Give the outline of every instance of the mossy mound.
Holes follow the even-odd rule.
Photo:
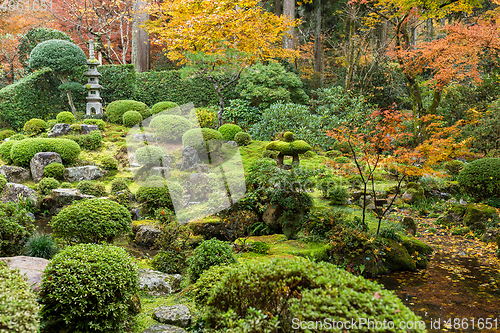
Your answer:
[[[426,255],[431,254],[433,251],[432,247],[431,247],[427,244],[417,239],[413,238],[403,238],[403,242],[402,243],[403,245],[407,250],[409,254],[412,254],[416,252]]]
[[[484,204],[478,204],[467,204],[465,214],[463,218],[463,223],[467,226],[472,230],[484,231],[487,225],[491,226],[494,224],[498,224],[499,220],[500,220],[498,214],[494,208]]]
[[[416,265],[415,262],[410,255],[405,247],[397,242],[391,239],[386,239],[387,245],[385,249],[385,265],[389,270],[394,271],[412,271],[416,269]]]
[[[424,190],[419,184],[412,182],[411,182],[407,184],[405,193],[403,195],[403,200],[411,204],[425,199],[425,195]]]

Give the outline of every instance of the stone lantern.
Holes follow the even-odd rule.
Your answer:
[[[95,58],[94,51],[94,44],[93,40],[89,40],[89,58],[87,62],[89,70],[83,75],[87,76],[88,80],[86,87],[88,89],[88,93],[86,109],[86,115],[97,114],[102,114],[102,107],[100,94],[100,90],[102,87],[99,83],[99,78],[101,75],[97,70],[97,66],[99,65],[99,61]]]

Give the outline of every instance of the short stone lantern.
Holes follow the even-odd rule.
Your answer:
[[[102,114],[102,106],[101,102],[100,91],[102,87],[99,83],[99,78],[101,75],[97,70],[97,66],[99,65],[99,61],[95,58],[94,49],[94,44],[93,40],[89,40],[89,58],[87,62],[89,70],[83,75],[87,76],[88,80],[86,87],[88,89],[88,93],[86,109],[86,115],[98,114]]]

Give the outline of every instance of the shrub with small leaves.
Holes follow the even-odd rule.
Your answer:
[[[43,177],[38,184],[38,187],[41,194],[46,195],[50,194],[52,190],[58,188],[60,183],[57,179],[50,177]]]
[[[181,111],[178,104],[174,102],[171,102],[167,101],[165,102],[159,102],[154,105],[151,109],[151,112],[153,115],[158,113],[163,112],[163,114],[180,115],[181,115]]]
[[[81,150],[79,145],[75,141],[59,138],[31,138],[13,142],[10,151],[10,160],[17,165],[25,167],[29,167],[30,162],[36,153],[41,152],[55,152],[59,154],[64,163],[70,164],[75,162]],[[8,144],[12,139],[2,145]],[[3,151],[2,153],[2,159],[3,157]]]
[[[206,305],[206,301],[207,301],[211,291],[220,283],[227,274],[235,265],[214,265],[209,268],[202,273],[198,279],[194,284],[190,286],[190,291],[193,295],[195,301],[197,305],[202,306]]]
[[[93,181],[87,180],[89,181],[81,181],[77,186],[77,188],[81,193],[94,196],[97,197],[102,197],[106,195],[106,191],[104,186],[101,182]]]
[[[454,161],[445,162],[443,166],[446,171],[451,175],[454,176],[458,175],[465,165],[462,161],[456,160],[452,160]]]
[[[196,108],[190,112],[189,118],[191,125],[195,128],[208,128],[215,129],[218,123],[217,112],[212,108]]]
[[[53,129],[51,128],[53,128],[56,123],[57,125],[57,120],[51,120],[47,121],[47,130],[49,131]]]
[[[60,184],[60,188],[73,188],[73,185],[71,183],[67,182],[63,182]]]
[[[169,182],[168,185],[164,185],[161,181],[157,183],[153,183],[150,185],[158,185],[156,186],[144,186],[140,187],[136,193],[136,199],[141,205],[144,214],[153,213],[156,209],[161,208],[167,208],[173,211],[174,207],[172,200],[176,200],[178,201],[182,199],[183,192],[183,188],[178,183],[174,182]]]
[[[58,252],[58,247],[56,243],[53,238],[49,235],[45,234],[40,234],[36,233],[28,239],[25,245],[25,255],[32,257],[37,257],[41,258],[50,259]]]
[[[44,167],[43,173],[43,177],[50,177],[59,180],[63,179],[65,170],[65,166],[60,163],[52,163]]]
[[[116,159],[111,156],[105,156],[100,159],[100,165],[106,170],[117,170],[118,166],[118,163]]]
[[[123,114],[129,111],[136,111],[140,113],[143,119],[145,119],[151,116],[151,112],[145,103],[140,102],[132,100],[117,100],[119,101],[114,101],[107,105],[106,109],[106,113],[108,120],[112,123],[118,124],[122,124],[123,118]]]
[[[466,165],[460,172],[458,176],[458,181],[460,186],[464,192],[478,199],[487,199],[491,197],[500,197],[500,158],[483,158],[474,161]]]
[[[71,127],[70,125],[71,132],[76,133],[80,133],[82,129],[80,124],[71,124]]]
[[[99,130],[104,131],[105,129],[106,123],[101,119],[86,119],[82,122],[85,124],[92,125],[97,125],[99,129]]]
[[[154,256],[153,260],[151,261],[151,265],[153,269],[164,273],[171,274],[181,274],[186,266],[186,256],[178,251],[172,250],[162,250],[158,254]]]
[[[140,148],[136,150],[135,154],[135,158],[136,162],[142,165],[152,164],[159,165],[161,164],[162,160],[165,155],[165,153],[161,147],[149,145]]]
[[[240,146],[246,146],[250,144],[251,140],[251,135],[246,132],[239,132],[235,134],[234,141]]]
[[[229,141],[233,141],[236,134],[243,131],[242,130],[238,125],[230,124],[224,124],[217,130],[221,133],[223,140]]]
[[[215,265],[230,264],[238,263],[230,245],[226,242],[220,241],[216,239],[211,239],[203,242],[194,250],[192,256],[188,258],[188,262],[191,282],[196,282],[196,281],[204,271]]]
[[[129,188],[125,179],[121,178],[115,178],[111,183],[111,193],[113,194],[120,191],[129,191]]]
[[[25,134],[31,136],[36,135],[42,133],[46,131],[47,126],[46,122],[40,119],[32,119],[25,123],[24,127],[23,128]]]
[[[0,140],[3,140],[15,134],[15,131],[11,130],[7,130],[9,129],[0,131]]]
[[[183,134],[191,128],[189,121],[185,118],[181,116],[171,115],[163,115],[163,114],[153,118],[150,123],[150,127],[154,132],[154,136],[157,140],[164,141],[176,141],[182,138]]]
[[[27,210],[23,209],[20,205],[12,203],[0,203],[0,256],[4,257],[9,256],[15,256],[20,254],[25,240],[31,236],[35,232],[36,228],[32,219],[28,214]]]
[[[329,208],[313,208],[306,216],[298,237],[315,242],[325,242],[333,231],[335,226],[343,222],[345,218],[341,210]]]
[[[207,151],[209,152],[214,150],[221,146],[222,134],[216,130],[208,128],[195,128],[190,130],[186,131],[182,137],[182,142],[184,147],[189,146],[199,151]]]
[[[58,113],[56,117],[57,123],[73,124],[75,121],[75,117],[72,113],[67,111],[63,111],[63,112]]]
[[[123,114],[122,118],[122,122],[124,126],[128,127],[132,127],[142,122],[143,121],[143,117],[142,116],[139,112],[135,111],[128,111]]]
[[[4,188],[8,181],[7,180],[5,176],[1,174],[0,175],[0,193],[2,192]]]
[[[44,329],[48,332],[54,332],[60,329],[59,324],[65,331],[78,332],[123,332],[129,320],[131,315],[135,314],[132,305],[137,296],[138,288],[138,274],[137,267],[127,252],[123,249],[115,246],[94,244],[80,244],[65,249],[56,255],[48,264],[42,279],[40,290],[40,300]]]

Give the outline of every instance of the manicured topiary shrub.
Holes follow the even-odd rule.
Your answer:
[[[196,281],[204,271],[215,265],[232,264],[238,263],[230,245],[231,244],[212,238],[214,239],[207,240],[203,242],[194,250],[192,256],[188,257],[188,262],[191,282],[196,282]]]
[[[453,160],[453,161],[446,162],[443,166],[447,173],[453,176],[454,176],[458,175],[465,165],[462,161],[457,160]]]
[[[234,138],[237,133],[242,132],[242,128],[237,125],[231,124],[223,124],[218,130],[222,135],[223,140],[230,141],[234,141]]]
[[[60,184],[60,188],[73,188],[73,185],[69,182],[63,182]]]
[[[161,141],[176,141],[180,139],[185,132],[189,130],[191,126],[188,120],[182,116],[170,115],[160,115],[152,119],[150,123],[150,127],[154,130],[154,134],[155,138]]]
[[[54,178],[58,180],[62,180],[64,176],[65,169],[64,165],[63,165],[59,163],[52,163],[44,167],[43,173],[43,177],[50,177]]]
[[[3,140],[15,134],[15,131],[11,130],[3,130],[1,131],[0,132],[0,140]]]
[[[57,125],[57,121],[55,120],[50,120],[48,121],[47,122],[47,130],[49,131],[53,128],[56,123]]]
[[[153,186],[141,186],[136,193],[136,198],[139,203],[141,203],[144,214],[152,213],[159,208],[167,208],[170,210],[174,210],[173,202],[179,202],[182,198],[184,190],[180,184],[176,182],[168,182],[165,186],[161,180],[157,182],[152,182],[148,184]]]
[[[70,128],[71,130],[71,132],[76,133],[80,133],[82,128],[80,124],[71,124]]]
[[[142,122],[143,119],[140,113],[136,111],[128,111],[123,114],[122,121],[123,125],[127,127],[132,127],[141,122]]]
[[[189,146],[197,150],[210,151],[209,147],[213,149],[221,146],[222,134],[216,130],[208,128],[196,128],[188,131],[182,136],[182,142],[184,147]],[[212,142],[209,144],[210,140]]]
[[[67,139],[53,138],[31,138],[15,142],[11,149],[10,156],[12,162],[19,166],[28,167],[31,160],[36,153],[41,152],[55,152],[60,155],[64,163],[71,164],[75,162],[80,152],[80,147],[76,142]]]
[[[37,257],[41,258],[50,259],[58,252],[58,247],[54,239],[49,235],[36,233],[28,239],[25,245],[24,252],[27,256],[33,257]]]
[[[105,156],[100,159],[100,163],[102,167],[106,170],[117,170],[118,166],[118,162],[117,161],[114,157],[110,156]]]
[[[151,109],[151,112],[153,115],[162,112],[164,112],[164,114],[178,115],[180,116],[181,115],[181,111],[178,104],[174,102],[170,102],[166,101],[168,102],[159,102],[154,105]]]
[[[86,119],[82,122],[85,124],[92,125],[97,125],[99,129],[99,130],[104,131],[106,124],[102,119]]]
[[[165,155],[165,153],[161,147],[148,145],[140,148],[135,152],[135,156],[136,162],[142,165],[153,164],[157,165],[161,164],[162,160]]]
[[[251,135],[245,132],[239,132],[235,134],[234,141],[240,146],[245,146],[249,145],[251,141]]]
[[[26,135],[22,134],[18,133],[20,134],[11,135],[13,136],[9,137],[9,141],[10,140],[18,141],[28,138]]]
[[[288,131],[284,133],[283,138],[280,140],[273,141],[266,145],[265,149],[267,150],[278,151],[279,153],[277,160],[278,165],[280,168],[283,164],[283,159],[285,155],[289,155],[293,157],[293,164],[300,164],[299,154],[303,154],[311,150],[312,148],[309,144],[302,140],[295,140],[293,133]]]
[[[57,215],[52,218],[50,224],[54,229],[54,234],[69,243],[99,243],[104,241],[111,242],[114,238],[131,231],[131,216],[129,211],[124,207],[115,202],[105,199],[95,198],[83,201],[80,201],[62,209]]]
[[[213,129],[217,127],[218,121],[217,113],[214,109],[210,108],[194,108],[190,113],[189,118],[193,128],[211,128]]]
[[[30,136],[39,134],[46,131],[47,126],[46,122],[40,119],[32,119],[25,123],[23,130],[25,134]]]
[[[43,177],[38,184],[38,188],[41,194],[46,195],[50,194],[52,190],[58,188],[59,186],[59,182],[57,179],[50,177]]]
[[[104,185],[100,182],[94,181],[89,181],[91,180],[87,181],[82,181],[78,183],[77,188],[81,193],[94,196],[99,197],[105,196],[106,192]]]
[[[39,307],[36,300],[36,296],[31,290],[24,276],[15,270],[11,270],[3,261],[0,261],[0,307],[1,311],[0,322],[0,331],[7,333],[35,333],[39,331],[39,319],[38,317]]]
[[[201,306],[204,306],[210,295],[210,293],[223,279],[227,274],[235,265],[214,265],[209,268],[202,273],[198,279],[190,288],[190,292],[194,295],[194,299],[197,304]]]
[[[222,317],[230,310],[234,312],[233,322],[244,319],[255,310],[268,314],[267,321],[277,317],[283,332],[291,332],[297,317],[304,322],[327,322],[327,318],[331,321],[352,322],[358,323],[361,318],[369,318],[373,321],[382,322],[388,318],[394,322],[395,329],[388,329],[384,332],[400,332],[400,324],[420,322],[422,320],[408,309],[394,293],[385,289],[377,283],[352,274],[331,264],[297,259],[280,259],[270,261],[242,264],[230,269],[221,282],[216,285],[207,302],[206,325],[222,331],[228,326]],[[414,328],[411,332],[425,332],[425,326],[418,328]],[[366,326],[362,331],[371,332]]]
[[[79,145],[81,149],[90,150],[95,150],[101,147],[102,145],[102,133],[99,131],[92,131],[88,134],[80,135],[69,135],[61,136],[60,138],[64,139],[68,139],[74,141]]]
[[[5,142],[0,145],[0,159],[6,163],[7,164],[11,164],[13,163],[11,158],[10,155],[11,149],[14,144],[17,140],[10,139],[9,141]]]
[[[67,111],[64,111],[57,114],[56,119],[57,123],[61,123],[72,124],[75,122],[75,117],[72,113]]]
[[[136,111],[140,113],[143,119],[147,118],[151,115],[150,111],[145,103],[139,102],[132,100],[119,100],[110,103],[106,108],[106,115],[109,121],[116,124],[122,124],[123,114],[129,111]]]
[[[28,212],[17,204],[9,203],[0,203],[0,257],[11,256],[15,256],[20,254],[25,240],[33,234],[36,228],[32,219],[28,214]]]
[[[500,158],[483,158],[474,161],[466,165],[460,172],[458,176],[458,181],[460,186],[463,190],[465,192],[478,200],[485,199],[492,197],[500,197]]]
[[[129,191],[129,188],[125,179],[121,178],[115,178],[111,183],[111,193],[113,194],[120,191]]]
[[[109,245],[87,244],[80,244],[65,249],[56,255],[49,263],[43,276],[40,291],[40,303],[42,307],[42,322],[46,331],[58,331],[55,327],[61,325],[65,331],[78,332],[123,332],[126,325],[131,315],[135,314],[131,305],[135,301],[138,288],[138,276],[137,267],[124,249]]]

